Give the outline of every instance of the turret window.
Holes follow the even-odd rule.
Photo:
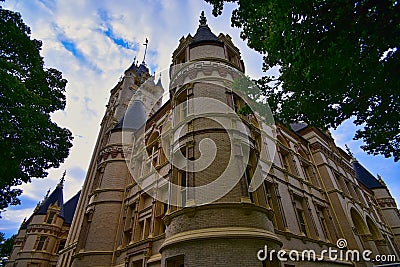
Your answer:
[[[180,195],[178,199],[179,203],[177,203],[183,207],[186,205],[186,186],[187,180],[186,171],[179,171],[178,174],[178,185],[181,186]]]
[[[56,212],[52,211],[48,214],[48,216],[46,222],[46,223],[51,224],[53,223],[54,218],[56,214]]]
[[[37,242],[36,250],[45,250],[45,246],[47,239],[47,237],[45,236],[40,236]]]
[[[64,240],[62,240],[60,241],[57,249],[57,253],[61,251],[63,249],[64,249],[66,242],[65,238]]]
[[[178,255],[180,256],[175,256],[167,259],[166,262],[166,266],[169,267],[183,267],[184,265],[184,255]]]

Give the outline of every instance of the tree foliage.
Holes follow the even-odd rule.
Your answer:
[[[5,264],[12,251],[14,243],[14,241],[16,237],[16,235],[14,235],[9,238],[5,238],[5,237],[4,233],[0,232],[0,266],[5,266]]]
[[[213,15],[220,15],[225,2],[235,2],[239,4],[232,14],[232,26],[242,28],[241,38],[248,41],[248,46],[264,54],[264,71],[276,67],[280,70],[276,78],[270,74],[257,81],[268,96],[270,105],[277,119],[286,123],[301,121],[323,128],[336,127],[349,118],[354,119],[354,123],[363,127],[355,133],[355,139],[361,139],[366,143],[361,147],[370,154],[381,154],[387,157],[394,157],[395,162],[400,159],[400,50],[400,6],[398,0],[302,0],[292,1],[270,0],[205,0],[214,6]]]
[[[0,5],[0,160],[0,210],[6,208],[9,204],[14,205],[19,204],[18,196],[23,192],[15,186],[30,182],[32,178],[44,178],[47,174],[46,170],[53,167],[58,167],[69,154],[69,149],[72,145],[72,135],[68,129],[58,127],[55,123],[51,121],[50,114],[65,107],[65,87],[67,82],[58,70],[44,67],[43,59],[40,55],[41,42],[30,38],[30,29],[22,20],[20,14],[4,9]]]

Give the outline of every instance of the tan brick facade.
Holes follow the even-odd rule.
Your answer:
[[[347,239],[347,249],[363,251],[371,250],[374,255],[382,254],[399,256],[400,217],[395,203],[383,181],[373,177],[350,155],[336,146],[330,134],[306,125],[298,125],[289,129],[279,124],[271,127],[275,135],[262,135],[271,129],[256,122],[257,114],[240,114],[239,108],[244,106],[236,93],[225,86],[244,73],[244,64],[238,50],[227,35],[214,36],[203,20],[195,35],[182,38],[173,54],[173,62],[171,68],[170,100],[161,107],[158,99],[163,93],[160,83],[156,84],[143,63],[139,66],[133,65],[126,71],[123,79],[113,88],[73,222],[65,248],[61,251],[57,267],[103,266],[139,267],[152,266],[322,266],[371,266],[373,263],[330,260],[326,257],[319,261],[293,261],[279,262],[275,256],[272,261],[260,262],[256,254],[266,246],[271,250],[314,250],[319,257],[324,249],[337,249],[337,241],[342,238]],[[193,161],[202,157],[200,143],[206,139],[212,139],[218,152],[210,166],[197,172],[182,171],[166,159],[180,151],[188,159]],[[218,180],[231,161],[237,168],[236,173],[243,173],[237,183],[218,199],[208,203],[205,197],[224,189],[222,184],[206,190],[196,188]],[[237,119],[216,111],[213,116],[221,118],[219,122],[196,114],[196,103],[203,97],[219,101],[238,114]],[[147,122],[140,124],[140,106],[129,105],[130,98],[149,77],[149,82],[143,90],[142,105],[149,111],[146,115]],[[255,174],[258,164],[262,164],[258,174],[262,177],[261,185],[252,192],[248,177]],[[121,120],[136,108],[136,120],[122,126]],[[172,194],[168,182],[189,188]],[[162,144],[164,138],[172,141],[168,152]],[[238,124],[243,124],[247,133],[239,133]],[[243,158],[248,158],[248,163],[242,167]],[[223,124],[232,126],[228,131]],[[260,150],[264,145],[268,150]]]

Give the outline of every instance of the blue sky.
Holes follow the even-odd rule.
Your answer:
[[[28,217],[38,202],[45,196],[48,189],[54,190],[64,170],[68,170],[64,190],[64,200],[69,199],[81,188],[96,140],[101,119],[104,114],[110,91],[115,85],[126,68],[131,65],[135,56],[140,62],[143,58],[144,50],[143,43],[147,37],[149,41],[146,61],[152,72],[159,72],[169,67],[173,50],[177,47],[181,37],[196,31],[201,10],[205,11],[209,25],[214,33],[227,32],[241,51],[246,68],[246,74],[253,78],[262,77],[262,56],[248,48],[239,36],[240,30],[230,28],[230,14],[235,5],[227,4],[221,17],[215,18],[211,15],[211,7],[203,1],[165,0],[122,0],[108,1],[72,0],[68,1],[56,0],[8,0],[2,4],[5,8],[20,12],[26,24],[31,27],[32,37],[43,41],[42,55],[46,66],[57,68],[68,81],[66,110],[54,113],[52,117],[58,124],[71,130],[75,138],[73,147],[68,158],[60,168],[49,172],[49,177],[45,179],[35,179],[32,183],[23,185],[22,205],[8,209],[0,220],[0,231],[5,232],[7,236],[16,233],[24,217]],[[369,156],[360,149],[361,142],[352,141],[356,128],[349,120],[332,133],[338,146],[343,148],[346,143],[360,162],[374,175],[380,173],[399,203],[400,199],[400,166],[391,159],[386,159],[381,156]]]

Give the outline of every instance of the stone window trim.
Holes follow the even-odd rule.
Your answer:
[[[57,221],[57,212],[55,210],[51,210],[49,209],[46,215],[46,216],[45,220],[46,224],[55,224]]]
[[[44,235],[39,235],[41,236],[38,236],[35,243],[34,250],[41,251],[45,251],[47,247],[49,241],[49,237]]]
[[[288,226],[287,227],[287,222],[285,217],[284,210],[282,206],[281,197],[279,193],[278,185],[276,182],[272,182],[267,180],[264,180],[264,188],[266,197],[266,201],[268,204],[269,208],[271,208],[274,212],[274,226],[278,228],[276,229],[282,230],[286,230]]]
[[[292,202],[300,232],[302,234],[308,237],[318,239],[319,237],[318,233],[314,219],[312,215],[311,208],[308,201],[308,198],[302,195],[296,193],[292,190],[288,190],[291,196]]]

